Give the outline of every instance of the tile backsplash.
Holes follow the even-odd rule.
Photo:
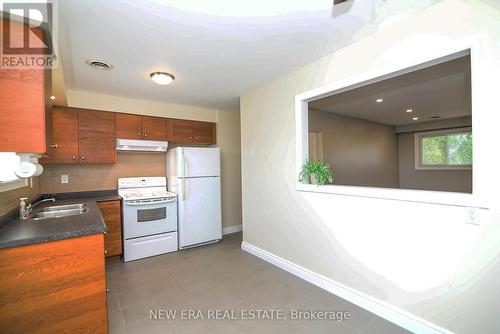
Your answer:
[[[166,176],[166,153],[124,152],[117,152],[117,160],[115,164],[101,164],[45,165],[43,174],[40,176],[41,182],[40,193],[50,193],[73,192],[117,189],[117,179],[121,177]],[[68,175],[67,183],[61,183],[61,175]]]

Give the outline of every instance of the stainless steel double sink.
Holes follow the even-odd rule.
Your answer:
[[[57,218],[69,216],[80,215],[85,214],[88,210],[87,205],[83,203],[76,204],[60,205],[44,207],[39,209],[34,210],[29,216],[29,219],[35,220],[39,220],[53,218]]]

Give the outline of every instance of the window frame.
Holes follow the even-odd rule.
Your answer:
[[[456,134],[472,132],[472,127],[464,127],[460,128],[454,128],[438,130],[430,131],[423,131],[414,133],[414,137],[415,145],[414,143],[415,163],[415,170],[472,170],[473,166],[473,162],[469,165],[451,165],[447,164],[435,165],[424,165],[422,162],[423,153],[422,148],[422,139],[427,137],[446,136],[450,134]],[[446,160],[448,160],[448,155],[447,144],[445,147]]]
[[[473,166],[477,166],[472,170],[473,186],[472,193],[451,192],[409,189],[380,188],[356,186],[330,185],[315,185],[302,183],[297,179],[304,163],[308,158],[308,102],[349,90],[447,61],[469,54],[471,59],[472,101],[472,123],[473,133],[477,133],[477,127],[489,124],[484,117],[490,110],[490,106],[483,103],[481,97],[484,93],[479,87],[491,87],[490,83],[482,75],[490,72],[491,62],[491,52],[487,49],[486,34],[478,33],[440,45],[438,48],[426,49],[419,53],[415,53],[408,57],[400,57],[379,66],[373,66],[351,76],[341,77],[325,85],[309,89],[295,95],[295,104],[296,172],[293,176],[296,191],[310,193],[321,193],[336,196],[351,196],[365,198],[371,198],[452,206],[483,208],[491,207],[492,200],[489,194],[488,173],[478,173],[482,168],[489,169],[479,157],[485,156],[485,136],[474,136],[474,149]]]

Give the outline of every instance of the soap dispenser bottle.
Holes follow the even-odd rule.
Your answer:
[[[26,202],[29,199],[27,198],[20,198],[20,200],[19,215],[20,219],[25,220],[27,219],[29,215],[28,208]]]

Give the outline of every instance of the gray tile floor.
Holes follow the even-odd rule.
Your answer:
[[[108,288],[108,317],[110,333],[252,333],[382,333],[387,334],[408,332],[352,304],[310,284],[284,271],[241,250],[241,234],[234,234],[225,237],[221,243],[163,255],[127,263],[116,260],[107,262],[106,271]],[[282,310],[286,317],[293,310],[348,311],[351,319],[342,321],[330,320],[219,320],[207,319],[210,311],[217,310],[233,310],[235,317],[242,317],[241,310]],[[177,311],[175,320],[150,319],[151,311],[168,310]],[[193,320],[182,320],[182,310],[193,310],[195,317],[200,309],[203,319]]]

